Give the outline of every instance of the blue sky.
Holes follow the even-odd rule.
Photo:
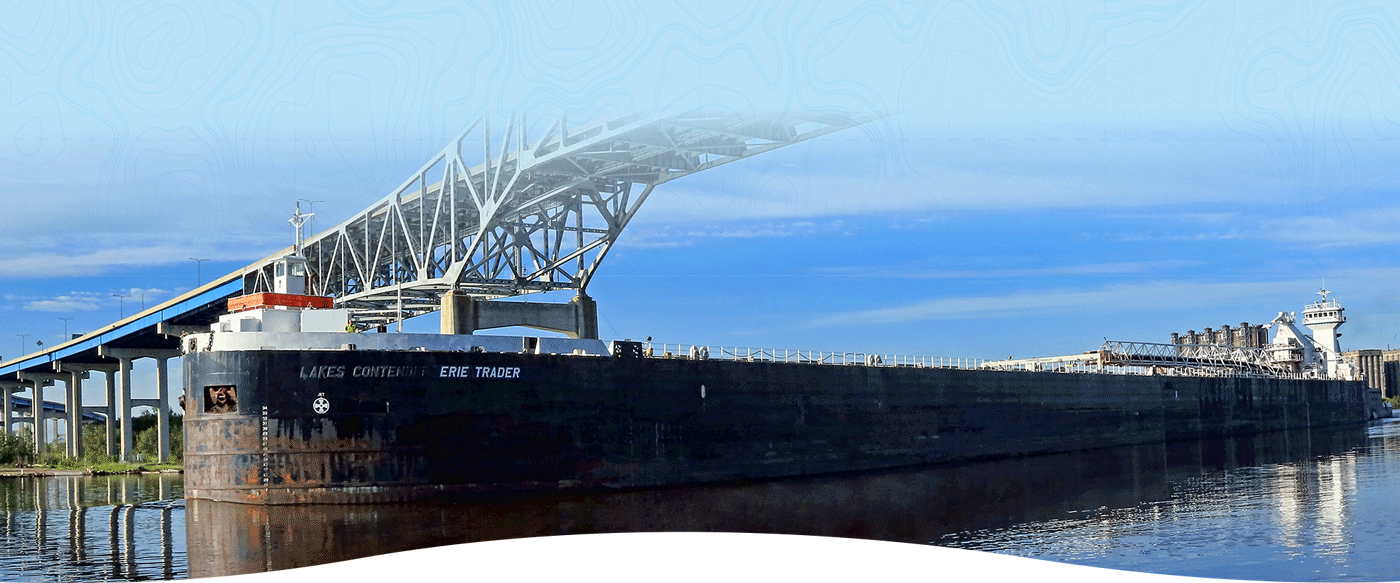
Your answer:
[[[197,256],[205,278],[237,270],[289,242],[287,219],[297,199],[316,200],[317,226],[332,226],[388,193],[478,115],[589,118],[710,106],[764,112],[829,109],[890,114],[874,123],[666,184],[650,199],[592,283],[603,335],[675,342],[981,358],[1078,353],[1109,339],[1165,341],[1173,331],[1268,321],[1279,311],[1300,310],[1325,281],[1349,310],[1343,349],[1400,346],[1400,306],[1395,289],[1400,147],[1400,33],[1393,5],[1341,3],[718,4],[291,4],[6,4],[0,29],[0,202],[0,356],[60,340],[65,326],[77,333],[111,322],[121,310],[162,301],[195,286]]]
[[[1268,321],[1280,310],[1299,310],[1325,282],[1348,308],[1343,349],[1399,347],[1400,212],[1400,28],[1394,3],[726,3],[285,3],[6,3],[0,9],[0,337],[0,356],[60,341],[64,330],[93,330],[140,305],[163,301],[195,286],[197,256],[205,278],[237,270],[289,243],[287,220],[297,199],[318,200],[316,226],[332,226],[389,193],[479,115],[590,118],[711,106],[763,113],[825,109],[890,114],[878,122],[669,183],[652,195],[591,284],[603,335],[673,342],[979,358],[1079,353],[1110,339],[1165,341],[1173,331]],[[88,382],[87,399],[94,403],[100,383]],[[408,329],[436,329],[435,322],[412,322]],[[151,387],[149,360],[137,374]]]

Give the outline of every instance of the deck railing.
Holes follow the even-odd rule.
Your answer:
[[[1246,371],[1225,367],[1144,366],[1101,363],[1090,360],[1079,360],[1029,365],[1004,366],[1005,361],[969,358],[887,354],[864,352],[798,350],[652,342],[644,345],[643,355],[650,358],[677,359],[710,359],[751,362],[771,362],[839,366],[863,366],[995,370],[1029,372],[1054,372],[1070,374],[1098,374],[1229,377],[1308,378],[1301,374]]]
[[[643,353],[652,358],[711,359],[756,362],[772,362],[833,365],[856,365],[924,368],[947,368],[970,369],[980,368],[985,361],[981,359],[916,356],[844,351],[817,351],[662,343],[652,343],[644,346]]]

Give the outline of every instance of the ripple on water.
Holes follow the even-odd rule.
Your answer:
[[[181,476],[68,476],[0,480],[0,502],[5,503],[0,525],[0,581],[55,580],[158,579],[187,578],[189,570],[186,558],[184,505]]]

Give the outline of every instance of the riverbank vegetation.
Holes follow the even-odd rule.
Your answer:
[[[178,470],[182,468],[183,434],[182,416],[173,413],[170,418],[170,455],[167,463],[157,464],[158,449],[157,415],[150,411],[132,419],[135,462],[127,463],[117,461],[116,456],[107,455],[107,438],[105,425],[101,423],[84,423],[81,432],[83,455],[81,459],[72,459],[66,456],[66,444],[62,441],[48,444],[43,452],[35,453],[32,429],[27,426],[7,435],[0,436],[0,468],[37,468],[82,470],[89,473],[129,473],[149,471]],[[119,422],[114,430],[119,444],[121,431]]]

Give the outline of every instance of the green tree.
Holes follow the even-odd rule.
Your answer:
[[[19,431],[7,433],[0,437],[0,464],[8,465],[33,463],[35,456],[33,445],[34,440],[32,430],[28,427],[23,427]]]
[[[134,434],[134,451],[143,455],[142,459],[150,462],[158,459],[158,419],[155,413],[148,412],[138,417],[132,419],[132,423]],[[182,460],[183,442],[183,415],[172,413],[170,417],[170,461],[178,461]]]
[[[93,462],[112,462],[112,456],[107,456],[106,426],[102,423],[85,423],[82,428],[83,459]]]

